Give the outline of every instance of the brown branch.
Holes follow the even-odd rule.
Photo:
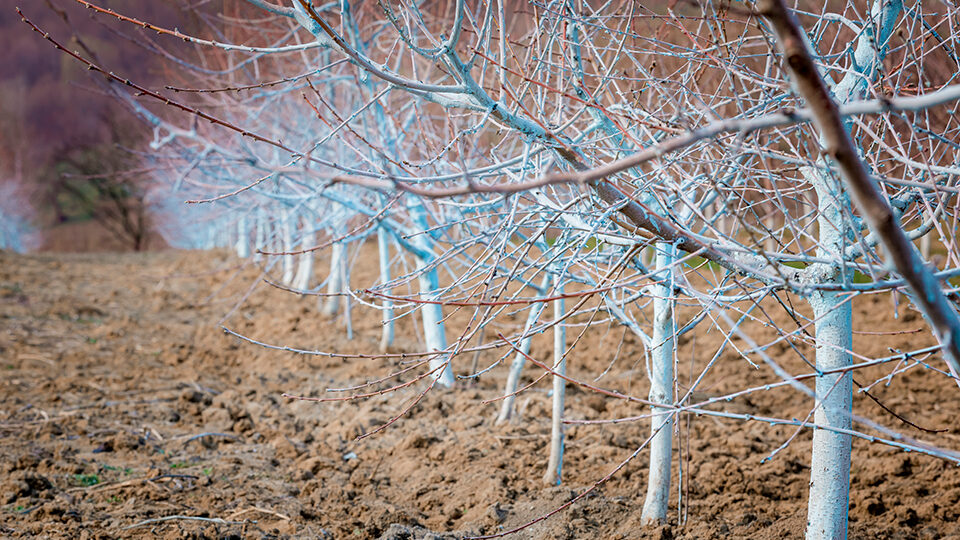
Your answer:
[[[878,237],[886,249],[888,261],[904,279],[913,293],[913,299],[926,317],[943,346],[947,363],[955,377],[960,375],[960,319],[948,301],[935,277],[907,237],[881,191],[870,177],[844,124],[839,108],[818,71],[813,58],[807,47],[799,24],[782,0],[762,0],[758,3],[759,13],[770,21],[779,41],[788,71],[798,91],[807,103],[824,145],[823,151],[833,159],[839,167],[844,184],[873,233]]]

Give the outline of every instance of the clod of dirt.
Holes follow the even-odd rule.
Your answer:
[[[180,398],[182,400],[189,403],[204,403],[208,405],[212,402],[212,398],[207,394],[191,388],[187,388],[181,393]]]
[[[878,516],[884,514],[887,510],[886,506],[880,497],[872,497],[864,502],[867,512],[872,516]]]
[[[399,524],[391,524],[388,528],[379,538],[379,540],[442,540],[459,538],[459,536],[449,533],[439,534],[418,526],[411,527]]]
[[[662,525],[652,530],[649,537],[653,540],[674,540],[673,531],[669,525]]]
[[[317,473],[325,466],[332,467],[325,458],[313,456],[315,457],[308,457],[298,462],[297,467],[298,474],[297,475],[302,482],[314,478]]]
[[[18,472],[5,480],[0,485],[0,500],[4,501],[4,504],[10,504],[23,497],[37,497],[52,489],[53,487],[52,483],[45,477],[27,472]]]
[[[436,437],[428,436],[419,433],[408,436],[401,445],[404,449],[421,449],[426,448],[439,441]]]
[[[286,460],[298,457],[301,453],[291,441],[286,437],[282,435],[279,435],[270,441],[270,445],[275,449],[277,458]]]
[[[55,502],[50,502],[44,504],[34,512],[35,519],[42,521],[58,521],[62,522],[75,521],[82,521],[82,515],[76,510],[66,508],[63,503]]]
[[[509,511],[501,507],[500,503],[498,502],[489,507],[487,516],[491,519],[494,523],[499,524],[503,522],[509,514]]]
[[[119,432],[110,440],[110,444],[113,450],[117,451],[124,450],[134,450],[141,447],[144,443],[144,439],[141,436],[127,432]]]

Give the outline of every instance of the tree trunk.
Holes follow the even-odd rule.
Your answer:
[[[443,322],[442,306],[434,303],[425,303],[420,307],[421,311],[424,337],[427,351],[442,351],[447,348],[447,344]],[[438,274],[436,269],[431,269],[421,273],[418,277],[422,299],[428,302],[433,302],[439,297],[437,293],[439,286]],[[435,375],[438,383],[443,386],[451,386],[455,383],[451,366],[448,366]],[[449,360],[446,354],[433,357],[429,363],[430,369],[437,369]],[[416,256],[418,270],[422,270],[429,264]]]
[[[553,375],[552,423],[549,462],[543,478],[548,485],[560,485],[562,477],[562,463],[564,444],[563,418],[565,395],[565,379],[557,375]],[[553,370],[560,375],[566,375],[566,361],[564,357],[566,349],[565,327],[558,322],[554,327],[554,357]],[[565,311],[564,301],[562,297],[554,301],[554,320],[559,322]],[[561,296],[563,292],[563,285],[557,276],[556,295]]]
[[[659,283],[654,286],[653,343],[651,350],[651,385],[649,397],[651,402],[669,405],[673,404],[675,330],[673,279],[672,266],[676,260],[676,246],[660,242],[657,246],[656,265],[660,272],[656,275]],[[647,493],[640,520],[645,525],[658,525],[666,522],[670,490],[673,424],[673,416],[667,408],[652,407],[653,416],[651,420],[650,465]]]
[[[851,445],[851,436],[823,430],[815,430],[813,437],[810,490],[808,500],[807,538],[813,540],[832,538],[845,538],[847,531]],[[841,302],[844,298],[836,293],[813,292],[806,298],[813,309],[815,319],[816,359],[817,369],[821,371],[844,367],[850,364],[849,351],[852,345],[852,314],[850,302]],[[803,167],[799,171],[816,190],[818,202],[818,258],[829,259],[836,256],[854,238],[845,223],[845,209],[850,209],[850,201],[836,177],[811,167]],[[852,402],[852,374],[818,376],[815,391],[816,401],[815,424],[848,430],[851,426]],[[804,279],[815,283],[826,282],[836,279],[840,269],[837,265],[819,264],[806,268]]]
[[[293,282],[293,288],[302,291],[308,290],[313,272],[313,267],[314,253],[311,251],[306,251],[299,255],[299,262],[296,275]],[[306,221],[303,233],[303,238],[300,245],[302,249],[311,249],[315,243],[315,232],[312,226]]]
[[[389,242],[389,236],[387,231],[381,227],[377,233],[379,258],[380,276],[381,285],[389,282],[391,278],[390,267]],[[393,301],[389,299],[383,299],[382,323],[383,325],[380,346],[381,352],[386,352],[393,343],[394,338]]]
[[[425,300],[420,309],[422,318],[425,343],[428,351],[441,351],[447,348],[443,318],[442,306],[433,302],[438,299],[439,281],[437,269],[431,266],[433,261],[423,259],[420,255],[415,255],[421,299]],[[436,375],[437,383],[443,386],[451,386],[455,383],[451,366],[442,369],[438,368],[448,362],[448,356],[444,354],[433,357],[429,363],[430,369],[438,369]],[[413,199],[407,204],[411,219],[420,230],[426,231],[430,228],[426,215],[426,209],[422,202]],[[432,253],[431,243],[432,237],[427,232],[415,236],[411,242],[423,253]]]
[[[239,217],[237,224],[237,240],[235,246],[238,258],[246,258],[250,256],[249,233],[246,215]]]
[[[813,432],[813,444],[806,538],[810,540],[846,538],[849,506],[849,477],[851,461],[851,435],[817,429]],[[816,368],[821,371],[845,367],[850,364],[849,351],[852,345],[852,311],[850,302],[842,302],[843,297],[835,293],[816,293],[808,299],[813,308],[816,324]],[[842,429],[851,429],[852,399],[852,375],[848,373],[819,376],[816,382],[817,407],[814,418],[816,424]]]
[[[343,242],[337,242],[333,244],[331,252],[330,271],[327,283],[327,291],[328,295],[321,311],[325,315],[329,317],[333,316],[339,311],[340,297],[343,287],[344,270],[346,263],[346,250]]]
[[[256,214],[255,221],[256,219],[255,228],[255,242],[254,249],[257,250],[254,254],[254,260],[258,262],[261,260],[262,256],[258,251],[264,247],[265,238],[266,216],[264,211],[258,208]]]
[[[293,250],[293,226],[289,212],[284,210],[280,224],[281,244],[283,252],[289,252]],[[294,260],[292,255],[282,255],[282,283],[288,287],[292,284],[294,276]]]

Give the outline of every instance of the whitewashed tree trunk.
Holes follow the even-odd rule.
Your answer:
[[[812,540],[846,538],[849,506],[849,477],[851,461],[851,435],[818,429],[813,432],[813,444],[806,538]],[[816,324],[816,364],[818,370],[823,371],[845,367],[850,364],[849,351],[852,345],[852,311],[850,302],[841,302],[843,297],[835,293],[816,293],[807,299],[813,308]],[[850,429],[852,408],[852,375],[847,372],[818,377],[816,383],[817,408],[813,419],[817,424],[840,429]]]
[[[265,213],[262,209],[258,208],[255,215],[255,242],[254,249],[259,250],[263,248],[266,236],[266,217]],[[255,251],[254,256],[254,260],[259,262],[263,256],[257,251]]]
[[[341,284],[341,293],[343,293],[344,309],[344,324],[346,328],[347,337],[348,341],[353,339],[352,312],[352,297],[348,293],[350,289],[350,272],[351,268],[347,260],[349,254],[345,248],[342,271],[343,280]]]
[[[432,265],[432,260],[425,260],[420,255],[415,255],[421,299],[426,301],[420,308],[422,320],[424,338],[427,351],[444,351],[447,347],[443,317],[442,306],[433,302],[439,298],[439,279],[437,270]],[[445,355],[437,355],[430,360],[429,365],[430,369],[438,369],[435,375],[438,384],[445,386],[452,386],[455,381],[451,365],[442,369],[438,368],[448,363],[449,358]],[[426,216],[426,210],[421,201],[411,200],[408,207],[412,220],[419,229],[425,231],[430,228]],[[423,253],[432,253],[431,241],[432,237],[424,233],[415,236],[412,240],[413,245]]]
[[[293,250],[293,230],[294,226],[288,210],[284,210],[279,225],[280,229],[281,251],[285,252],[289,252]],[[292,284],[294,277],[294,259],[292,255],[282,255],[282,283],[288,287]]]
[[[235,245],[236,253],[239,258],[246,258],[250,256],[250,246],[249,229],[246,215],[242,215],[238,220],[237,225],[237,240]]]
[[[391,280],[390,266],[389,243],[389,235],[387,231],[381,227],[377,233],[380,274],[380,280],[381,284],[387,283]],[[385,353],[393,343],[394,338],[393,305],[393,301],[389,299],[384,299],[383,304],[382,319],[383,323],[380,350]],[[388,295],[390,291],[385,291]]]
[[[564,445],[563,417],[565,402],[565,392],[566,380],[559,375],[566,375],[566,360],[564,356],[566,351],[566,344],[565,327],[558,322],[554,327],[554,358],[553,369],[558,375],[553,375],[553,385],[551,431],[550,453],[547,467],[543,479],[548,485],[560,485],[562,478],[562,464]],[[557,322],[563,317],[565,310],[564,299],[561,297],[554,301],[554,318]],[[557,277],[556,295],[562,295],[564,290],[559,277]]]
[[[519,382],[526,360],[526,355],[530,354],[532,336],[527,336],[521,340],[519,348],[520,352],[516,353],[512,362],[510,368],[503,392],[506,397],[501,402],[501,408],[496,420],[497,425],[513,419],[516,394]],[[545,307],[543,302],[537,302],[530,310],[524,326],[523,334],[526,335],[537,322]],[[543,277],[542,289],[547,291],[552,277],[548,274]]]
[[[438,304],[432,303],[425,303],[421,307],[423,330],[427,351],[444,351],[447,347],[443,318],[442,307]],[[438,300],[439,279],[436,269],[424,270],[429,263],[416,256],[417,269],[422,271],[418,278],[422,299],[428,302]],[[447,366],[442,372],[437,374],[437,383],[443,386],[453,386],[454,380],[451,367]],[[447,355],[438,355],[430,360],[429,365],[430,369],[436,369],[447,362]]]
[[[306,290],[310,287],[310,282],[313,272],[314,253],[311,251],[307,251],[299,255],[299,259],[297,271],[292,287],[299,290]],[[315,231],[313,227],[309,222],[305,222],[301,245],[301,249],[309,249],[313,247],[316,240]]]
[[[848,521],[849,481],[851,457],[851,436],[818,429],[813,433],[813,444],[806,538],[810,540],[821,540],[846,537]],[[813,309],[815,319],[816,357],[817,370],[823,371],[849,366],[851,359],[849,353],[852,343],[852,314],[850,302],[842,302],[843,297],[833,292],[813,292],[806,298]],[[844,209],[850,208],[850,201],[836,178],[811,167],[803,167],[800,171],[816,190],[818,200],[819,258],[829,259],[841,253],[848,241],[852,241],[844,226]],[[852,377],[850,373],[817,377],[815,391],[816,401],[815,424],[848,430],[851,426],[852,402]],[[816,283],[834,280],[840,268],[829,264],[819,264],[806,268],[804,279]]]
[[[333,316],[339,311],[340,303],[340,295],[343,290],[344,273],[346,265],[346,250],[343,242],[337,242],[332,245],[330,264],[330,270],[327,285],[327,292],[329,296],[326,299],[320,312],[327,316]]]
[[[810,68],[814,63],[809,41],[802,45],[804,54],[789,49],[797,45],[796,37],[803,39],[805,35],[788,16],[771,20],[788,55],[793,54],[789,66],[795,86],[813,110],[824,154],[818,161],[819,169],[802,168],[801,172],[816,190],[818,199],[819,258],[836,260],[853,239],[844,223],[844,215],[853,210],[846,190],[851,190],[858,198],[864,218],[871,222],[871,208],[882,206],[889,212],[886,202],[876,205],[877,193],[863,187],[870,182],[848,134],[849,125],[844,125],[830,112],[835,104],[824,104],[815,98],[825,93],[824,82]],[[851,454],[851,436],[832,431],[814,430],[806,539],[811,540],[846,538],[848,522]],[[902,9],[900,0],[874,0],[868,21],[863,21],[865,31],[857,38],[851,69],[832,90],[832,99],[841,104],[864,98],[878,73],[886,53],[886,45]],[[816,365],[821,371],[849,366],[851,359],[849,352],[852,345],[852,306],[836,293],[813,292],[807,298],[813,309],[816,320]],[[817,377],[815,423],[840,429],[850,429],[852,420],[852,374],[846,373]],[[815,264],[805,270],[807,280],[817,284],[833,279],[839,272],[837,265]],[[831,155],[847,181],[846,189],[827,170],[826,155]],[[783,41],[789,32],[793,37],[788,48]],[[778,4],[782,15],[786,5]],[[876,233],[877,223],[871,223],[872,228]],[[868,190],[876,198],[868,198]]]
[[[651,384],[649,398],[652,403],[672,405],[674,401],[674,355],[676,328],[674,314],[673,265],[676,260],[676,248],[672,244],[658,243],[656,261],[658,283],[653,286],[654,304],[652,346],[650,350],[651,370],[650,374]],[[647,492],[641,515],[641,522],[645,525],[658,525],[666,522],[670,490],[673,425],[673,417],[667,408],[652,407],[650,454],[650,462]]]

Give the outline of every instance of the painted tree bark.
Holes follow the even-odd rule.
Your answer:
[[[289,252],[293,250],[293,232],[294,226],[289,211],[284,210],[279,224],[280,232],[280,239],[281,251],[285,252]],[[282,265],[282,283],[288,286],[292,284],[294,276],[294,259],[292,255],[283,255],[281,263]]]
[[[236,253],[239,258],[246,258],[250,256],[250,232],[246,215],[241,215],[237,222],[237,240],[235,246]]]
[[[381,227],[377,232],[378,252],[380,275],[380,283],[385,284],[389,282],[391,278],[390,265],[389,242],[389,236],[386,230]],[[392,344],[394,339],[393,301],[388,298],[383,300],[382,321],[383,326],[380,344],[380,350],[385,353]]]
[[[814,429],[813,442],[806,539],[834,539],[845,538],[847,533],[849,505],[849,479],[851,460],[851,435],[830,430]],[[820,372],[849,366],[851,359],[849,352],[852,345],[852,305],[838,293],[814,293],[808,300],[814,311],[816,335],[816,366]],[[816,409],[814,418],[815,424],[846,430],[852,427],[852,375],[847,372],[816,377]]]
[[[330,317],[336,315],[340,308],[341,296],[344,289],[344,285],[346,264],[346,249],[343,241],[338,241],[333,244],[331,250],[330,269],[327,284],[327,292],[328,296],[325,301],[321,310],[324,315]]]
[[[565,396],[566,380],[561,376],[566,375],[566,337],[564,324],[558,323],[554,327],[554,356],[553,369],[558,375],[553,375],[553,385],[551,427],[550,452],[547,467],[543,479],[548,485],[560,485],[562,478],[562,465],[564,446],[564,438],[563,419],[565,403]],[[553,301],[554,307],[554,318],[557,322],[563,317],[565,310],[565,303],[563,298],[564,288],[559,276],[556,280],[555,295],[561,297]]]
[[[650,350],[650,386],[649,398],[651,402],[672,406],[674,399],[674,355],[676,330],[674,313],[673,266],[676,261],[676,246],[666,243],[658,243],[656,257],[657,283],[651,287],[655,296],[653,302],[653,325],[652,346]],[[658,525],[666,522],[670,490],[673,428],[673,416],[668,408],[652,407],[649,475],[647,492],[641,515],[641,522],[645,525]]]
[[[442,306],[434,302],[439,298],[440,287],[438,273],[432,262],[415,253],[415,258],[421,299],[425,301],[420,307],[426,351],[430,352],[445,351],[448,347],[443,319]],[[446,353],[433,356],[428,365],[431,370],[437,370],[434,376],[441,386],[452,386],[455,382],[452,366],[448,365],[449,357]],[[425,231],[430,228],[426,216],[426,210],[421,201],[411,201],[408,207],[413,221],[419,229]],[[411,241],[422,253],[432,253],[431,236],[425,233],[416,235]]]
[[[314,253],[311,251],[305,251],[299,255],[299,260],[296,274],[293,281],[292,288],[300,290],[305,290],[309,287],[313,272]],[[316,237],[314,228],[309,222],[305,222],[301,243],[301,249],[308,249],[314,246]]]

